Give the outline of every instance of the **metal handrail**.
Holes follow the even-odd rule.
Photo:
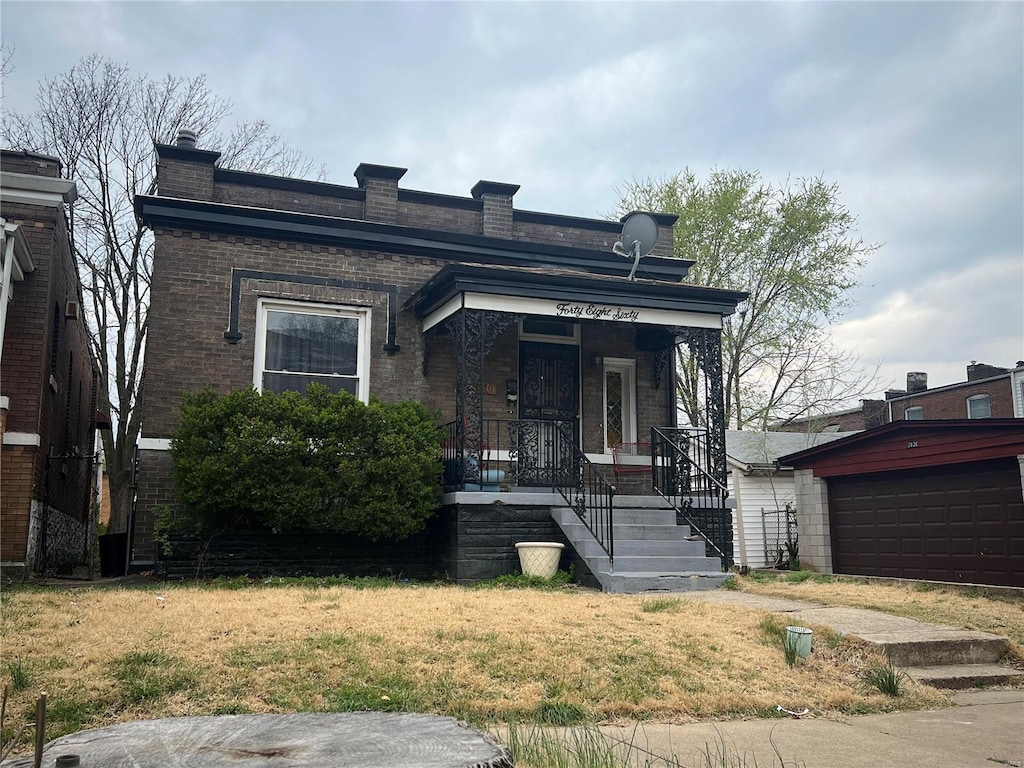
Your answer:
[[[731,511],[725,508],[725,501],[729,494],[726,484],[711,474],[702,464],[710,464],[706,430],[695,428],[665,428],[653,427],[651,431],[652,477],[654,490],[669,502],[695,533],[704,539],[708,556],[719,556],[726,570],[733,564]],[[693,508],[694,496],[701,500],[698,511]]]
[[[446,490],[457,490],[482,483],[482,471],[498,466],[499,462],[507,466],[509,478],[514,481],[525,474],[558,492],[572,508],[613,564],[614,560],[613,506],[616,488],[579,448],[574,437],[573,423],[545,420],[487,420],[483,421],[481,438],[470,440],[464,427],[455,420],[441,426],[447,435],[442,444],[443,482]],[[532,435],[532,448],[527,450],[527,435]]]
[[[614,499],[617,487],[608,481],[600,470],[577,445],[573,435],[568,432],[563,424],[557,424],[557,433],[560,439],[566,442],[570,450],[565,452],[571,457],[572,466],[563,468],[554,474],[556,490],[562,495],[609,558],[610,569],[614,570]],[[565,455],[562,451],[555,455]]]

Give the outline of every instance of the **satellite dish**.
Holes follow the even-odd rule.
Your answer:
[[[634,212],[627,215],[623,221],[622,233],[619,241],[613,245],[613,253],[628,258],[633,258],[634,263],[627,279],[635,282],[635,275],[641,258],[649,254],[656,245],[658,238],[658,223],[650,214],[639,212]]]

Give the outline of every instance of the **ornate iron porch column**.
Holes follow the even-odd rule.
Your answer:
[[[475,455],[477,472],[482,465],[484,426],[482,395],[483,385],[483,368],[485,359],[491,351],[496,340],[521,315],[485,310],[463,309],[446,320],[445,324],[453,336],[456,368],[456,420],[459,437],[457,448],[461,456]],[[463,480],[472,480],[468,467],[464,464]]]
[[[687,344],[691,355],[695,356],[704,379],[705,389],[704,397],[705,417],[705,426],[707,430],[709,450],[709,465],[707,469],[713,478],[725,486],[727,479],[725,440],[724,390],[721,339],[721,329],[711,328],[674,327],[670,329],[679,340]]]
[[[733,564],[732,512],[725,505],[727,474],[725,439],[724,393],[721,330],[716,328],[675,327],[671,329],[678,339],[686,343],[691,355],[695,356],[704,381],[704,403],[707,440],[706,449],[707,472],[720,486],[721,508],[711,513],[717,519],[709,527],[714,543],[723,554],[723,567],[729,569]]]

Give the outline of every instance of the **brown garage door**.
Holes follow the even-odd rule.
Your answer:
[[[841,573],[1001,585],[1024,586],[1024,506],[1019,465],[1015,458],[988,462],[831,479],[828,484],[834,570]]]

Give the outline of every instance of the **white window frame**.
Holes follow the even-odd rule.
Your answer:
[[[530,333],[524,331],[524,319],[520,319],[518,328],[519,334],[519,339],[523,341],[535,341],[554,344],[562,344],[579,346],[580,342],[580,323],[564,319],[565,318],[539,317],[543,320],[565,322],[571,325],[573,332],[573,336],[564,336]]]
[[[924,420],[923,407],[921,406],[913,406],[905,408],[904,415],[904,420]],[[912,416],[908,415],[912,412],[919,415]]]
[[[610,455],[612,446],[608,444],[607,416],[608,410],[607,375],[608,371],[619,371],[623,378],[623,443],[637,443],[636,363],[635,359],[617,358],[604,358],[602,369],[602,431],[605,453]]]
[[[364,404],[369,400],[369,360],[371,320],[371,309],[364,307],[264,298],[260,298],[257,303],[257,315],[253,377],[253,382],[256,389],[262,393],[262,379],[265,371],[267,316],[270,311],[276,311],[299,314],[352,317],[359,321],[359,327],[357,357],[357,370],[358,382],[356,395]]]
[[[978,394],[966,398],[967,416],[968,419],[974,419],[991,418],[991,402],[989,394]],[[985,403],[988,411],[984,416],[972,414],[972,404]]]

